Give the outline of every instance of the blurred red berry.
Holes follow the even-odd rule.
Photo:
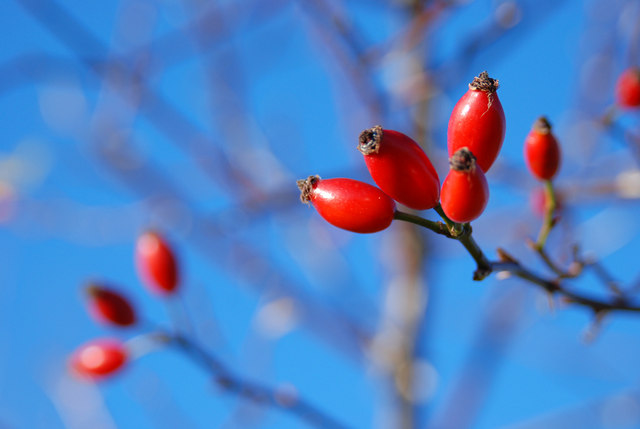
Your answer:
[[[134,310],[129,301],[123,295],[116,291],[105,286],[92,283],[87,288],[87,294],[89,298],[89,311],[94,318],[103,323],[121,326],[132,326],[136,321],[136,315]]]
[[[175,256],[168,243],[157,232],[146,232],[139,237],[136,244],[135,256],[137,269],[141,279],[153,292],[163,295],[171,294],[176,291],[178,284],[178,269]]]
[[[561,155],[559,145],[555,137],[552,132],[550,122],[544,117],[540,117],[534,124],[532,129],[525,140],[524,149],[524,155],[527,166],[532,174],[537,178],[541,180],[551,180],[555,175],[559,167]]]
[[[451,168],[443,184],[441,194],[441,206],[447,217],[456,222],[461,223],[469,222],[479,217],[486,207],[489,197],[488,183],[482,170],[476,163],[474,155],[466,148],[460,148],[450,159]]]
[[[127,361],[127,352],[123,344],[119,341],[111,339],[97,339],[80,346],[71,357],[70,363],[73,370],[79,375],[91,378],[103,378],[111,375],[118,371]]]
[[[306,179],[298,180],[297,184],[301,192],[301,200],[305,203],[311,202],[318,212],[326,221],[335,226],[350,231],[360,233],[373,233],[387,228],[393,220],[395,212],[395,202],[381,190],[369,184],[356,180],[345,178],[322,179],[318,176],[310,176]]]
[[[615,91],[617,104],[623,108],[635,108],[640,106],[640,68],[636,67],[632,67],[625,70],[619,77],[617,81]]]
[[[497,158],[505,136],[506,123],[504,111],[497,93],[498,81],[489,77],[488,73],[484,71],[469,84],[469,89],[457,103],[452,111],[448,126],[448,152],[450,156],[463,147],[467,147],[476,157],[477,163],[485,174]]]
[[[402,133],[391,130],[384,130],[379,125],[360,133],[358,149],[363,153],[366,165],[373,179],[380,189],[399,203],[416,210],[423,210],[435,207],[439,201],[440,183],[437,173],[428,157],[422,149],[414,140]]]

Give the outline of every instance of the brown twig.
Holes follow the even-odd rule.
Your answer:
[[[604,268],[600,262],[593,258],[584,259],[579,256],[579,250],[578,246],[574,246],[573,257],[573,261],[566,270],[560,268],[558,264],[554,262],[546,250],[536,246],[536,242],[528,241],[529,246],[539,255],[541,259],[550,270],[556,274],[558,280],[565,279],[571,279],[576,278],[583,274],[586,268],[590,268],[596,276],[610,292],[621,297],[624,293],[620,288],[618,283],[610,273]]]
[[[361,99],[364,107],[368,109],[372,122],[379,123],[384,116],[386,106],[385,95],[374,81],[363,55],[363,46],[367,46],[355,34],[362,34],[343,16],[335,11],[326,0],[301,1],[302,10],[306,11],[311,23],[324,44],[330,49],[334,59],[347,79],[353,89]]]
[[[396,214],[397,219],[411,222],[429,229],[439,234],[461,242],[476,262],[477,266],[473,279],[481,280],[494,272],[506,272],[540,287],[552,295],[560,295],[567,302],[590,308],[596,314],[603,312],[619,311],[640,312],[640,306],[631,304],[626,297],[618,296],[610,300],[599,300],[568,289],[559,279],[547,279],[525,267],[517,260],[502,249],[497,249],[501,260],[490,262],[473,238],[471,227],[466,225],[461,235],[453,236],[442,223],[429,221],[418,216],[404,214],[400,215]]]
[[[160,344],[165,344],[175,348],[212,375],[218,386],[228,393],[236,395],[260,405],[268,406],[294,415],[312,427],[325,428],[346,429],[347,426],[339,422],[333,417],[323,412],[306,400],[296,395],[288,395],[284,396],[277,390],[255,382],[247,380],[233,373],[215,356],[206,350],[198,343],[188,337],[178,334],[166,332],[157,332],[145,335],[150,339]]]
[[[412,16],[410,22],[402,26],[398,33],[382,43],[371,47],[363,54],[362,59],[365,63],[370,64],[379,63],[384,56],[390,52],[407,52],[415,48],[425,37],[428,34],[427,29],[446,9],[452,6],[453,2],[446,0],[436,0],[425,6],[419,6],[420,10]]]

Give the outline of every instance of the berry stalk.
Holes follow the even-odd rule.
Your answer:
[[[538,250],[542,250],[546,243],[549,234],[554,225],[553,215],[556,209],[557,202],[553,186],[551,180],[544,180],[545,190],[545,194],[547,203],[544,220],[536,242],[535,247]]]

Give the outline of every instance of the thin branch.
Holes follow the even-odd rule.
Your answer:
[[[458,235],[461,231],[461,226],[450,219],[448,217],[444,212],[442,208],[440,203],[438,203],[434,208],[434,209],[441,217],[445,222],[450,232],[454,235]]]
[[[305,11],[325,45],[330,49],[336,63],[344,74],[348,82],[361,99],[364,105],[368,110],[373,122],[380,122],[384,116],[386,104],[384,92],[379,89],[375,82],[363,55],[363,46],[367,46],[367,43],[360,40],[362,32],[357,30],[347,18],[336,12],[326,0],[300,1],[301,10]]]
[[[415,224],[431,230],[441,235],[443,235],[449,238],[453,238],[450,231],[448,229],[446,225],[441,222],[436,222],[425,219],[419,216],[404,212],[400,211],[396,211],[394,215],[395,219],[413,223]]]
[[[554,225],[554,214],[557,204],[554,189],[551,180],[544,180],[545,192],[545,215],[543,223],[537,239],[536,246],[537,249],[543,249],[546,243],[549,234]]]
[[[571,303],[578,304],[592,309],[594,313],[599,313],[605,311],[623,311],[640,312],[640,306],[631,305],[625,298],[616,298],[610,301],[600,300],[588,297],[577,292],[571,291],[566,288],[558,281],[544,278],[524,267],[516,260],[500,261],[492,262],[491,267],[494,272],[508,272],[531,283],[539,286],[549,293],[561,295],[566,302]]]
[[[328,415],[306,400],[296,395],[286,395],[273,388],[268,387],[259,383],[253,382],[236,375],[231,371],[215,356],[206,350],[198,342],[180,334],[164,332],[157,332],[150,334],[145,334],[148,338],[175,348],[191,360],[199,365],[206,371],[212,374],[219,386],[228,393],[233,394],[258,404],[272,407],[290,413],[313,427],[325,428],[346,429],[347,426],[339,422],[334,418]]]
[[[619,285],[618,281],[603,267],[601,263],[594,259],[587,259],[581,264],[585,267],[589,267],[602,283],[613,293],[617,295],[622,295],[624,294]]]
[[[575,244],[573,251],[573,261],[570,266],[566,270],[560,267],[551,257],[547,251],[543,248],[538,247],[537,243],[529,239],[528,238],[527,244],[532,250],[536,252],[547,267],[556,275],[558,279],[570,279],[575,278],[582,274],[586,263],[579,257],[579,247]]]
[[[620,288],[618,282],[602,265],[602,264],[593,258],[583,259],[578,254],[579,250],[578,246],[574,246],[574,252],[573,260],[568,269],[564,270],[555,263],[545,249],[538,248],[535,242],[530,241],[528,244],[541,258],[547,267],[557,275],[557,279],[571,279],[576,278],[583,274],[586,268],[590,268],[596,276],[611,293],[621,296],[625,294]]]
[[[478,264],[473,279],[478,281],[483,279],[493,272],[506,272],[525,280],[540,287],[552,295],[561,295],[566,302],[580,305],[589,308],[596,314],[604,312],[619,311],[640,312],[640,306],[630,304],[626,297],[618,296],[609,301],[595,299],[568,289],[557,279],[550,280],[539,275],[522,265],[504,250],[498,249],[500,261],[489,261],[473,238],[470,224],[466,224],[462,234],[458,236],[453,236],[447,231],[441,230],[446,227],[442,223],[429,221],[418,216],[397,212],[395,219],[411,222],[424,227],[446,237],[460,241]]]
[[[362,59],[366,64],[379,64],[384,56],[391,52],[408,52],[412,50],[422,42],[428,34],[428,28],[445,10],[453,5],[453,2],[446,0],[437,0],[425,6],[417,6],[421,9],[414,14],[409,22],[401,27],[398,33],[381,43],[370,48],[363,54]]]
[[[193,210],[194,231],[185,238],[194,246],[195,250],[202,253],[210,263],[234,274],[240,283],[250,286],[253,290],[262,291],[267,287],[278,296],[291,297],[300,308],[301,323],[322,339],[353,358],[360,359],[363,347],[372,339],[369,330],[345,311],[331,307],[314,298],[282,271],[273,268],[277,266],[270,258],[265,256],[252,245],[238,238],[229,239],[228,234],[211,216],[204,216]],[[134,170],[119,168],[114,159],[121,154],[115,152],[107,153],[99,136],[95,136],[96,140],[97,157],[134,195],[143,196],[158,194],[158,190],[162,190],[163,197],[180,207],[190,208],[190,201],[175,185],[150,163],[145,164]],[[135,145],[129,143],[118,150],[126,150],[127,155],[135,155]],[[148,200],[149,204],[153,205],[153,200]],[[265,282],[264,278],[269,278],[270,282]]]

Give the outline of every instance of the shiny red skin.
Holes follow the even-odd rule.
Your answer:
[[[477,163],[486,174],[497,157],[505,137],[506,125],[505,115],[500,101],[497,92],[490,93],[481,90],[469,89],[456,104],[451,114],[448,126],[448,152],[450,156],[463,147],[468,147],[477,159]]]
[[[125,327],[134,325],[136,321],[136,315],[134,310],[129,301],[120,293],[112,289],[102,286],[93,284],[88,287],[89,305],[89,310],[92,316],[97,320],[103,323]]]
[[[541,180],[549,180],[553,178],[557,172],[560,164],[561,155],[559,145],[552,132],[542,133],[537,130],[532,129],[525,140],[524,149],[524,155],[527,166],[531,173],[537,178]]]
[[[126,362],[128,358],[128,354],[123,344],[119,341],[112,339],[97,339],[80,346],[71,356],[70,363],[72,368],[78,375],[91,378],[103,378],[111,375],[117,372]]]
[[[640,104],[640,68],[636,67],[632,67],[625,70],[619,77],[616,83],[615,93],[616,95],[616,101],[619,106],[623,108],[637,108]]]
[[[155,232],[146,232],[139,237],[136,244],[135,256],[137,269],[141,280],[154,292],[161,295],[166,295],[174,293],[177,289],[178,283],[178,269],[175,256],[166,240]]]
[[[489,189],[487,181],[484,174],[480,168],[476,167],[467,172],[463,171],[450,170],[443,183],[441,194],[441,205],[444,212],[451,220],[460,223],[465,223],[470,222],[478,218],[485,209],[489,199]]]
[[[433,208],[438,204],[440,191],[440,181],[436,171],[427,155],[415,141],[403,133],[391,130],[383,130],[383,135],[378,152],[364,155],[365,162],[373,180],[384,192],[398,202],[410,208],[417,210],[424,210]]]
[[[387,195],[375,186],[356,180],[345,178],[334,178],[332,179],[320,179],[314,184],[310,196],[310,201],[317,211],[326,221],[335,226],[346,230],[358,233],[373,233],[386,229],[393,221],[395,210],[395,202]]]

